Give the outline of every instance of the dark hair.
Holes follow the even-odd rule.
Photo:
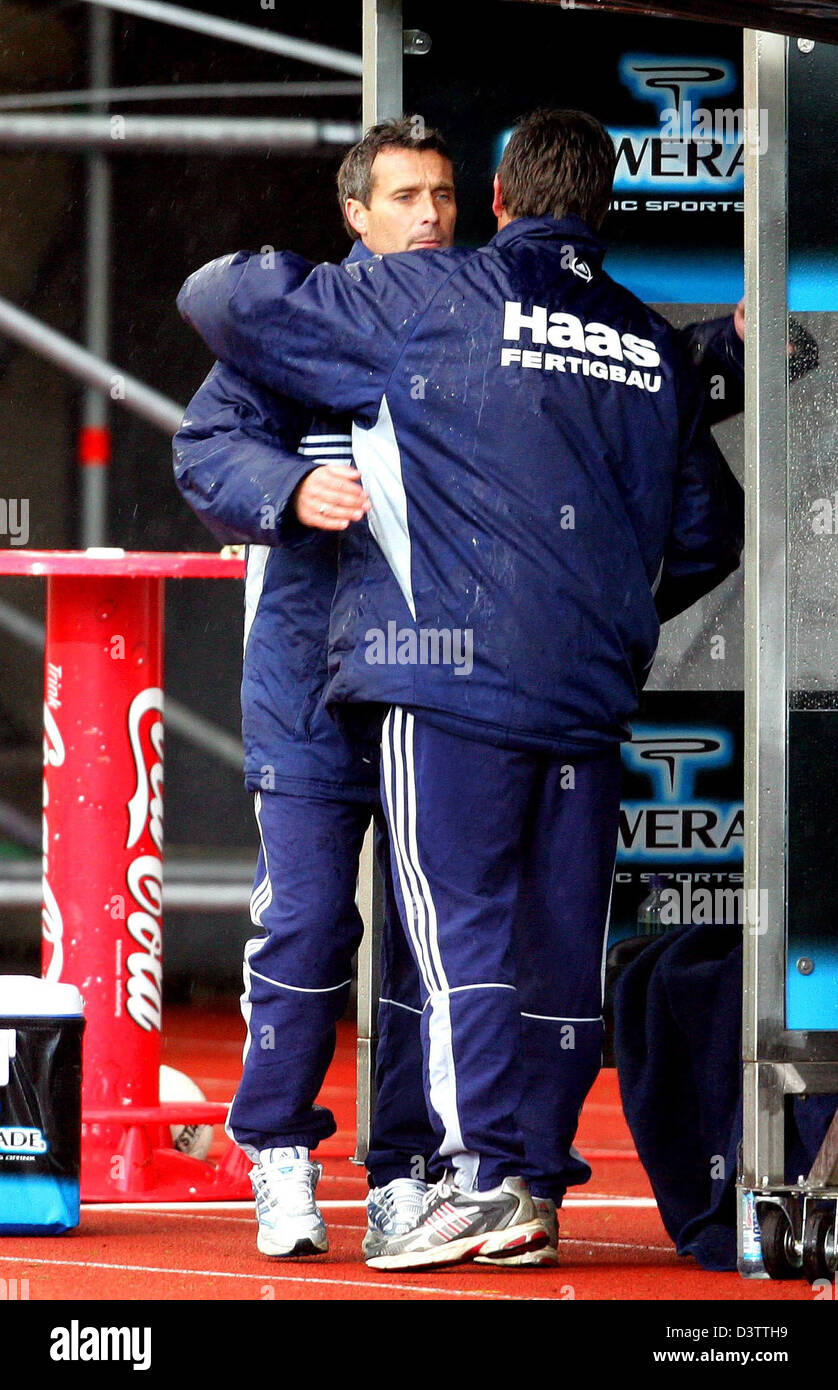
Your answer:
[[[596,119],[585,112],[563,109],[552,110],[541,108],[522,118],[516,125],[501,158],[498,173],[505,208],[511,217],[551,215],[558,219],[574,214],[594,228],[598,228],[608,209],[616,164],[616,152],[610,136]]]
[[[353,239],[358,239],[358,234],[350,225],[344,212],[346,199],[356,199],[368,208],[372,190],[372,165],[378,153],[385,149],[411,149],[436,151],[450,161],[451,156],[444,138],[439,131],[425,126],[421,116],[403,117],[375,124],[367,130],[360,142],[351,148],[344,158],[337,175],[338,197],[345,226]]]

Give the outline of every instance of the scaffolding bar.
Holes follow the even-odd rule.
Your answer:
[[[304,153],[332,146],[348,147],[360,139],[361,129],[356,123],[298,118],[258,118],[126,116],[115,113],[102,115],[0,115],[0,149],[39,148],[75,150],[106,149],[113,153],[150,149],[167,152],[196,152],[228,155],[277,149],[285,153]]]
[[[362,64],[360,56],[323,45],[266,30],[157,0],[84,0],[85,3],[98,5],[119,12],[153,20],[275,54],[289,57],[323,67],[357,76],[361,76]]]
[[[211,721],[192,711],[182,704],[167,697],[165,707],[165,721],[169,730],[240,771],[243,765],[244,751],[241,741]],[[42,651],[45,643],[45,628],[42,624],[22,613],[12,605],[0,600],[0,627],[32,648]]]
[[[44,324],[40,320],[0,297],[0,331],[88,385],[106,393],[112,399],[171,436],[180,428],[184,412],[183,407],[110,363],[97,357],[62,334]]]
[[[313,81],[246,83],[231,82],[109,87],[41,93],[29,93],[0,96],[0,111],[23,110],[68,106],[160,101],[316,97],[345,97],[362,95],[362,83],[355,81]]]
[[[95,356],[106,360],[110,349],[111,207],[111,172],[107,154],[93,149],[87,156],[86,256],[85,346]],[[110,449],[108,395],[87,385],[83,398],[78,454],[81,511],[79,542],[83,548],[106,545],[107,534]],[[112,16],[107,10],[94,10],[91,15],[89,67],[91,86],[108,87],[111,79],[111,38]]]

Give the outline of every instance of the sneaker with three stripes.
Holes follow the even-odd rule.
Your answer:
[[[559,1232],[557,1208],[555,1202],[547,1198],[534,1197],[533,1201],[537,1214],[547,1233],[547,1242],[539,1248],[529,1248],[520,1253],[489,1255],[481,1254],[474,1258],[476,1263],[513,1267],[555,1267],[559,1262],[558,1244]]]
[[[253,1188],[258,1226],[257,1247],[261,1253],[275,1258],[325,1253],[329,1248],[328,1236],[323,1218],[315,1202],[315,1187],[322,1173],[322,1165],[309,1161],[309,1148],[288,1146],[261,1150],[258,1164],[251,1169],[250,1178]]]
[[[398,1178],[383,1186],[371,1189],[366,1198],[368,1228],[362,1244],[362,1252],[366,1261],[381,1252],[392,1237],[401,1236],[414,1227],[421,1218],[424,1199],[429,1187],[428,1182],[410,1178]]]
[[[547,1231],[539,1218],[525,1182],[521,1177],[508,1177],[496,1188],[486,1192],[464,1191],[455,1186],[449,1173],[441,1181],[427,1190],[418,1222],[406,1232],[388,1238],[365,1260],[370,1267],[384,1270],[417,1269],[432,1265],[455,1264],[473,1260],[478,1254],[495,1255],[505,1250],[511,1255],[547,1243]]]

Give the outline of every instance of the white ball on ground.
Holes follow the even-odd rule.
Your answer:
[[[173,1147],[183,1154],[200,1159],[207,1158],[213,1139],[213,1126],[208,1124],[170,1124]],[[161,1065],[159,1071],[159,1098],[161,1103],[180,1101],[204,1101],[206,1097],[200,1088],[187,1074],[166,1065]]]

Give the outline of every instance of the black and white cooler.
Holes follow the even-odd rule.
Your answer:
[[[0,976],[0,1235],[57,1235],[78,1226],[81,1131],[81,1089],[83,1017],[83,998],[73,985],[18,975]]]

